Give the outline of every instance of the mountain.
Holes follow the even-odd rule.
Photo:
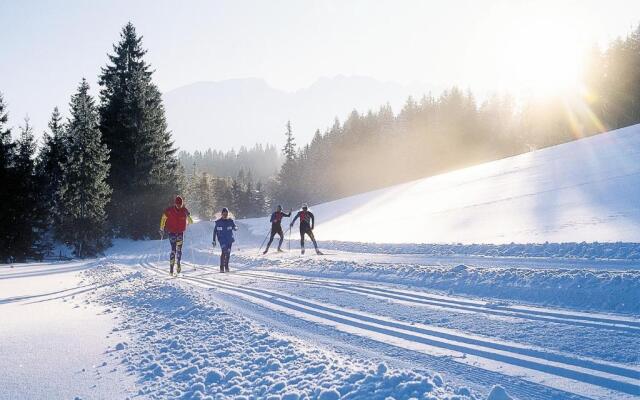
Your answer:
[[[640,242],[640,162],[640,124],[528,153],[318,205],[313,208],[318,224],[315,235],[321,240],[330,240],[387,243],[488,243],[601,242]],[[252,222],[258,231],[268,225],[263,219]]]
[[[286,92],[269,86],[264,80],[255,78],[226,80],[215,82],[199,82],[169,91],[163,94],[169,126],[179,147],[188,151],[210,148],[222,150],[261,143],[283,144],[286,121],[291,120],[298,144],[304,145],[310,141],[316,129],[323,131],[332,125],[335,118],[344,119],[355,109],[363,113],[389,102],[396,111],[400,109],[409,95],[420,97],[429,91],[436,92],[437,88],[421,84],[406,85],[390,82],[382,82],[368,77],[350,76],[338,76],[331,78],[321,78],[309,87],[293,92]]]

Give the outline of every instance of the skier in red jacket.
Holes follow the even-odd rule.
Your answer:
[[[181,259],[184,236],[184,232],[188,224],[193,224],[193,221],[188,210],[184,205],[182,197],[177,196],[175,200],[175,205],[167,208],[162,215],[160,223],[160,234],[162,239],[166,230],[168,234],[171,246],[170,263],[170,275],[174,275],[174,265],[177,265],[176,275],[181,272],[181,267],[180,263]]]

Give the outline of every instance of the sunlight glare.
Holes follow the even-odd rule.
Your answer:
[[[476,41],[475,45],[484,47],[481,55],[492,60],[482,60],[481,64],[493,71],[483,71],[487,79],[494,79],[499,82],[498,89],[521,95],[530,95],[541,97],[557,94],[579,87],[584,63],[588,48],[594,43],[589,29],[571,8],[558,10],[556,5],[530,5],[527,9],[494,11],[493,17],[480,26],[479,31],[490,32],[483,38]]]

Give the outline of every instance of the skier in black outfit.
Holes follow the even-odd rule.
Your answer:
[[[281,222],[283,217],[291,217],[291,210],[287,213],[282,212],[282,206],[278,205],[275,212],[273,212],[270,219],[271,227],[270,238],[264,251],[263,254],[265,254],[268,252],[270,245],[271,245],[276,234],[280,236],[277,252],[282,252],[281,248],[284,238],[284,234],[282,229]]]
[[[309,212],[307,204],[303,204],[302,210],[297,213],[290,225],[291,228],[299,217],[300,219],[300,232],[301,254],[305,254],[304,239],[304,235],[307,234],[313,242],[316,252],[319,255],[323,254],[319,249],[313,233],[314,225],[315,222],[313,213]]]

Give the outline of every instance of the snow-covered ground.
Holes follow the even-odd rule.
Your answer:
[[[127,375],[118,358],[111,353],[117,344],[126,335],[114,335],[111,331],[112,326],[121,316],[101,304],[87,300],[90,294],[102,290],[101,286],[94,282],[82,282],[80,271],[90,270],[101,264],[94,260],[86,262],[77,261],[64,263],[18,265],[13,268],[5,265],[0,266],[0,399],[26,399],[123,398],[136,386],[134,377]]]
[[[316,232],[327,255],[299,255],[296,233],[284,245],[288,252],[263,255],[258,251],[267,229],[264,219],[241,221],[231,261],[232,274],[218,273],[219,249],[211,249],[211,222],[198,222],[186,232],[182,277],[168,277],[168,241],[117,241],[102,259],[0,267],[0,399],[28,398],[235,399],[590,399],[631,399],[640,397],[640,243],[638,193],[638,163],[629,159],[640,147],[637,126],[574,143],[315,207],[319,225]],[[383,224],[390,219],[401,227],[395,240],[376,235],[396,230]],[[412,204],[416,223],[406,227],[403,204]],[[560,164],[572,170],[560,173]],[[491,192],[503,188],[499,198]]]

